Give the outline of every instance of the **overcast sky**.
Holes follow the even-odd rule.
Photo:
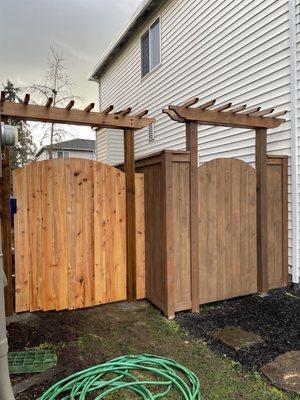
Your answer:
[[[47,59],[49,52],[49,46],[53,46],[64,53],[71,78],[76,85],[74,89],[74,94],[84,97],[87,103],[97,100],[97,84],[86,80],[89,72],[117,34],[121,30],[143,0],[0,0],[0,82],[4,84],[8,78],[17,86],[24,86],[41,81],[47,68]],[[85,137],[90,135],[81,129],[78,134]]]

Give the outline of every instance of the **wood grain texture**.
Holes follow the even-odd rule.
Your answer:
[[[16,260],[16,311],[59,310],[81,308],[126,299],[127,280],[126,275],[126,207],[125,174],[111,166],[90,160],[78,159],[54,159],[31,164],[14,172],[14,194],[17,199],[18,209],[15,220]],[[143,175],[137,174],[136,181],[137,199],[136,203],[137,223],[137,289],[139,298],[145,298],[145,249],[144,226],[144,196]]]
[[[268,191],[267,195],[268,229],[268,288],[271,289],[282,287],[288,284],[288,263],[287,250],[288,246],[287,231],[288,218],[287,213],[288,203],[287,194],[288,196],[287,179],[287,157],[275,156],[267,158],[267,181]]]
[[[247,164],[237,159],[217,159],[201,165],[198,170],[199,186],[199,235],[200,241],[199,262],[200,270],[199,274],[200,296],[200,303],[202,304],[248,294],[256,292],[256,222],[255,218],[256,196],[256,187],[255,170]]]

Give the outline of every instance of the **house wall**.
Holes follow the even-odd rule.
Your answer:
[[[65,150],[69,152],[69,158],[80,158],[91,159],[95,159],[96,157],[95,153],[90,151],[83,151],[69,150]],[[41,161],[44,160],[49,159],[49,154],[47,149],[44,149],[39,155],[37,158],[37,161]],[[57,158],[58,157],[58,153],[57,150],[54,150],[53,153],[53,158]]]
[[[114,103],[117,110],[131,105],[134,112],[147,108],[151,116],[156,118],[154,141],[148,142],[148,130],[144,129],[136,133],[136,157],[165,149],[183,149],[185,145],[184,125],[173,122],[160,111],[170,103],[176,104],[191,97],[197,96],[204,101],[215,98],[221,103],[229,100],[236,104],[261,105],[265,108],[273,106],[278,110],[288,110],[286,117],[287,122],[279,128],[268,131],[268,154],[290,154],[290,75],[289,0],[238,0],[209,2],[205,0],[170,0],[142,26],[139,32],[101,78],[100,87],[101,108]],[[254,132],[246,130],[200,126],[199,131],[199,163],[218,157],[236,157],[252,164],[254,163]],[[143,32],[159,15],[161,19],[161,66],[141,80],[140,72],[140,37]],[[104,161],[117,162],[122,161],[122,137],[118,135],[119,141],[115,146],[115,159],[108,156]],[[291,247],[291,180],[289,175],[289,247]],[[297,40],[300,47],[299,18],[299,5],[297,5]],[[298,73],[300,69],[300,57],[298,52]],[[298,104],[300,109],[299,95]]]

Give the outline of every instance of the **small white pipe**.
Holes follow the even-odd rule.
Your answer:
[[[289,22],[290,44],[290,64],[291,86],[291,169],[292,191],[292,282],[298,285],[299,281],[298,234],[299,229],[298,218],[298,132],[297,87],[297,63],[296,20],[296,0],[289,0]]]

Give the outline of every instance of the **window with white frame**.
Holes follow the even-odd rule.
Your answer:
[[[63,151],[59,150],[57,153],[57,157],[60,158],[69,158],[69,151]]]
[[[141,76],[144,77],[156,67],[160,64],[161,51],[160,40],[160,19],[158,18],[149,28],[143,35],[141,38]]]

